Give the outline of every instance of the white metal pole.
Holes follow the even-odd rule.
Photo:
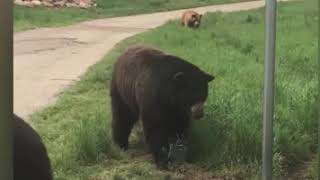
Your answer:
[[[274,78],[275,60],[275,56],[276,22],[276,0],[266,0],[266,4],[265,11],[266,9],[265,18],[265,61],[264,66],[265,64],[264,75],[264,94],[263,117],[263,136],[262,169],[262,180],[272,180],[272,174],[273,144],[273,108],[274,92],[273,94],[274,86]]]
[[[318,154],[317,152],[318,158],[318,166],[317,164],[318,168],[317,175],[318,180],[320,180],[320,52],[318,49],[318,103],[317,101],[318,105]],[[320,18],[318,18],[318,32],[319,34],[320,24]],[[320,39],[318,36],[318,46],[320,43]],[[318,1],[318,9],[320,8],[320,4]]]
[[[317,103],[319,107],[318,107],[318,111],[319,111],[317,115],[318,121],[318,145],[317,150],[318,152],[316,158],[317,158],[316,162],[317,160],[317,166],[316,170],[317,172],[315,176],[317,177],[314,177],[318,180],[320,180],[320,106],[319,106],[320,104],[320,73],[318,70],[318,101]],[[318,54],[318,57],[319,55],[318,59],[319,63],[318,61],[318,66],[320,69],[320,51]],[[319,25],[320,27],[320,22]],[[320,44],[320,39],[319,42]]]
[[[12,119],[13,103],[12,105],[13,98],[12,94],[13,94],[13,58],[13,36],[12,31],[13,27],[12,22],[12,0],[0,0],[0,180],[13,180],[13,174],[12,165],[13,167],[12,158],[12,151]]]

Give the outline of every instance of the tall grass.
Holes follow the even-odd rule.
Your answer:
[[[128,162],[128,157],[118,152],[110,140],[110,101],[108,91],[108,84],[111,77],[111,69],[114,61],[126,47],[135,44],[143,44],[153,46],[186,59],[217,78],[209,86],[209,96],[206,103],[206,116],[193,124],[188,160],[193,163],[200,164],[232,174],[237,168],[245,168],[238,172],[244,177],[259,175],[260,170],[262,129],[263,52],[264,42],[264,15],[263,8],[259,10],[226,14],[222,13],[211,13],[205,15],[201,27],[196,30],[181,27],[177,21],[171,21],[161,27],[128,39],[118,45],[100,62],[94,66],[83,76],[82,80],[65,92],[59,99],[56,105],[36,114],[33,119],[36,126],[44,137],[49,148],[50,156],[53,160],[56,174],[60,178],[73,179],[81,174],[85,177],[88,172],[92,176],[105,172],[112,172],[124,168],[121,164],[130,163],[124,167],[133,165],[138,162]],[[317,136],[317,122],[316,115],[318,111],[316,104],[317,84],[317,28],[315,23],[317,19],[316,0],[294,2],[287,4],[280,3],[278,10],[276,61],[275,109],[274,120],[274,160],[275,174],[279,176],[284,174],[295,162],[309,158],[316,148]],[[155,172],[148,165],[147,171]],[[145,172],[145,168],[140,171]]]

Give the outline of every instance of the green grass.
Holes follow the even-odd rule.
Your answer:
[[[60,8],[62,9],[54,8],[49,8],[41,7],[31,8],[15,5],[14,8],[14,30],[17,31],[36,28],[41,27],[47,27],[67,25],[72,23],[86,20],[96,18],[104,18],[109,17],[130,15],[137,14],[154,12],[159,11],[163,11],[201,6],[217,4],[247,1],[251,0],[96,0],[97,7],[84,10],[75,8]]]
[[[129,152],[123,153],[113,145],[110,139],[110,102],[108,84],[111,77],[112,64],[124,49],[133,44],[143,44],[153,46],[184,58],[207,72],[215,75],[216,79],[210,84],[209,95],[206,105],[206,116],[193,124],[190,148],[188,158],[187,170],[184,174],[193,177],[189,173],[192,169],[197,168],[210,169],[197,172],[205,174],[212,171],[216,175],[242,177],[249,179],[258,179],[260,172],[261,157],[263,73],[264,35],[264,13],[263,9],[253,11],[232,13],[211,13],[204,16],[202,26],[197,31],[181,27],[177,21],[171,21],[161,27],[127,39],[119,44],[98,63],[90,68],[81,80],[64,92],[59,98],[55,105],[35,114],[33,118],[33,124],[43,137],[48,148],[50,157],[52,161],[56,179],[179,179],[182,175],[175,169],[169,172],[163,172],[156,170],[150,158],[143,157],[131,157],[132,151],[136,151],[144,154],[145,147],[140,145],[141,135],[135,131],[130,142],[131,148]],[[315,151],[317,139],[316,99],[317,89],[317,17],[317,0],[304,1],[278,4],[278,12],[276,62],[275,109],[274,122],[274,175],[279,176],[286,174],[287,170],[298,161],[309,158]],[[315,176],[316,170],[310,170],[311,174]]]

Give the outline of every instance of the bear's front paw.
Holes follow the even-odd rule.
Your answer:
[[[124,143],[125,144],[116,143],[119,147],[120,149],[124,151],[128,150],[128,144]]]
[[[168,149],[164,147],[162,147],[160,151],[155,158],[157,168],[161,169],[162,170],[167,170],[168,168],[169,157],[168,156]]]

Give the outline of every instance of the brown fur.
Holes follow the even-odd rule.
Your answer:
[[[158,167],[162,167],[167,164],[169,140],[178,136],[185,136],[189,126],[190,118],[200,118],[203,114],[203,110],[202,106],[207,97],[208,89],[208,83],[214,79],[214,77],[202,71],[194,65],[176,56],[166,54],[159,50],[139,46],[127,49],[118,59],[115,63],[113,69],[110,91],[112,108],[112,131],[113,141],[123,149],[127,149],[129,136],[134,125],[139,119],[142,121],[144,134],[151,151]]]
[[[184,12],[182,16],[181,21],[182,25],[186,27],[191,27],[196,28],[200,26],[202,15],[197,13],[197,12],[190,10],[188,10]]]

